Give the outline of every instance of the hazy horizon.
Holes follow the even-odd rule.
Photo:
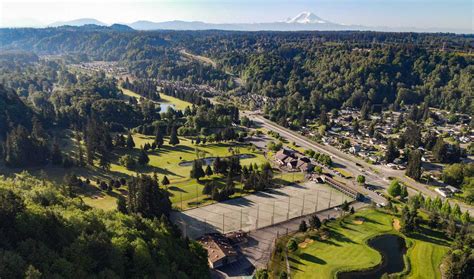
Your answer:
[[[281,21],[305,11],[312,12],[323,19],[340,24],[374,27],[434,29],[474,30],[473,11],[473,5],[471,0],[434,1],[422,0],[402,0],[394,2],[387,0],[311,0],[281,1],[259,0],[224,1],[206,0],[146,1],[133,2],[129,0],[115,1],[108,0],[104,1],[58,1],[54,2],[37,0],[23,1],[8,1],[0,0],[0,27],[43,27],[57,21],[68,21],[83,18],[92,18],[108,24],[119,23],[130,23],[141,20],[159,22],[175,20],[192,21],[201,21],[209,23],[260,23]]]

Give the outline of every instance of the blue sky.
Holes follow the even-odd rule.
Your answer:
[[[268,22],[283,20],[304,11],[310,11],[324,19],[338,23],[372,26],[405,27],[430,28],[438,27],[443,28],[474,29],[473,16],[473,0],[322,0],[290,0],[286,1],[276,0],[170,0],[141,1],[123,0],[116,1],[108,0],[82,1],[72,0],[68,1],[16,0],[0,0],[0,26],[7,26],[48,24],[55,21],[62,21],[80,18],[94,18],[107,23],[112,23],[116,22],[127,23],[139,20],[164,21],[171,20],[196,20],[217,23]]]

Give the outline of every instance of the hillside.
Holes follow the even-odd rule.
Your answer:
[[[2,108],[0,111],[0,139],[4,138],[7,132],[13,127],[18,125],[22,125],[26,127],[31,126],[31,120],[33,113],[30,108],[25,105],[14,91],[7,89],[0,83],[0,107]]]
[[[1,278],[69,278],[73,273],[75,278],[142,278],[148,276],[159,278],[208,278],[209,274],[206,264],[206,253],[196,243],[179,238],[179,233],[164,220],[148,220],[136,215],[127,215],[117,212],[105,212],[87,207],[80,199],[67,195],[67,191],[51,184],[42,182],[27,176],[17,176],[14,183],[11,179],[0,179],[0,260],[1,264],[0,273]]]

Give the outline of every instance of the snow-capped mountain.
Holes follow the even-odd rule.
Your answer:
[[[289,18],[284,22],[289,23],[309,24],[324,24],[329,22],[325,20],[324,20],[313,13],[309,12],[303,12],[292,18]]]
[[[333,22],[327,20],[319,17],[311,12],[303,12],[294,17],[291,17],[286,20],[282,20],[273,22],[247,23],[210,23],[199,21],[187,21],[177,20],[160,22],[146,21],[140,20],[126,25],[136,30],[221,30],[244,31],[313,31],[317,30],[322,31],[349,30],[363,30],[399,32],[415,31],[418,32],[451,32],[472,34],[472,30],[437,29],[403,28],[375,27],[371,27],[359,25],[346,25]],[[107,26],[106,24],[94,19],[79,19],[66,22],[56,22],[48,26],[61,26],[63,25],[78,26],[93,24],[101,26]],[[110,28],[117,30],[133,31],[127,28],[123,25],[111,26]]]

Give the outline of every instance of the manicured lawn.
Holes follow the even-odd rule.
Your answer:
[[[118,88],[124,93],[122,94],[138,99],[143,98],[140,95],[128,89],[122,88],[124,87],[119,86]]]
[[[173,104],[176,109],[179,110],[183,110],[187,107],[192,105],[191,103],[181,100],[177,98],[160,93],[160,97],[163,101],[159,103],[164,103]]]
[[[168,104],[173,105],[175,109],[179,110],[183,110],[187,107],[192,105],[191,103],[181,100],[177,98],[160,93],[160,97],[162,101],[161,101],[157,103],[164,104]],[[130,90],[123,88],[119,86],[119,88],[124,94],[125,95],[136,98],[137,99],[143,98],[143,97],[136,93]]]
[[[148,166],[140,168],[136,170],[128,170],[124,167],[118,164],[118,159],[111,164],[110,172],[118,175],[133,176],[139,173],[152,175],[156,173],[160,181],[166,175],[171,183],[167,188],[171,195],[171,201],[176,208],[187,208],[212,202],[207,196],[202,195],[202,190],[206,181],[213,179],[219,181],[226,179],[218,175],[214,175],[209,178],[202,178],[200,184],[194,179],[189,178],[191,166],[183,166],[179,164],[183,162],[196,160],[198,153],[200,157],[216,157],[214,156],[226,157],[232,155],[232,150],[237,151],[241,154],[252,154],[252,158],[241,159],[241,165],[258,164],[263,164],[266,160],[262,153],[252,150],[251,145],[244,145],[233,143],[213,143],[202,145],[194,145],[190,139],[180,137],[180,144],[173,147],[168,144],[168,139],[165,137],[165,144],[161,149],[147,152],[150,160]],[[116,198],[105,192],[101,192],[99,196],[95,193],[91,196],[89,192],[84,200],[89,205],[105,209],[111,208],[115,208],[115,202]],[[125,154],[131,154],[134,156],[138,156],[139,149],[146,143],[152,143],[155,137],[138,134],[133,135],[136,146],[133,150],[122,149],[115,152],[116,159]],[[236,182],[236,189],[242,188],[240,184]],[[242,195],[239,191],[235,196]],[[118,194],[113,191],[113,195]]]
[[[335,278],[337,272],[342,271],[363,269],[375,266],[381,261],[381,255],[375,250],[366,245],[366,241],[376,235],[387,233],[400,234],[393,227],[392,223],[395,216],[371,209],[365,209],[352,216],[345,217],[342,222],[333,222],[328,225],[332,236],[325,240],[316,240],[305,248],[300,248],[294,253],[290,255],[290,262],[292,270],[292,278]],[[429,236],[416,235],[405,239],[409,247],[407,254],[412,268],[407,278],[440,278],[439,267],[442,258],[448,249],[448,242],[441,233],[425,229],[424,234]],[[359,218],[364,221],[358,223]]]

